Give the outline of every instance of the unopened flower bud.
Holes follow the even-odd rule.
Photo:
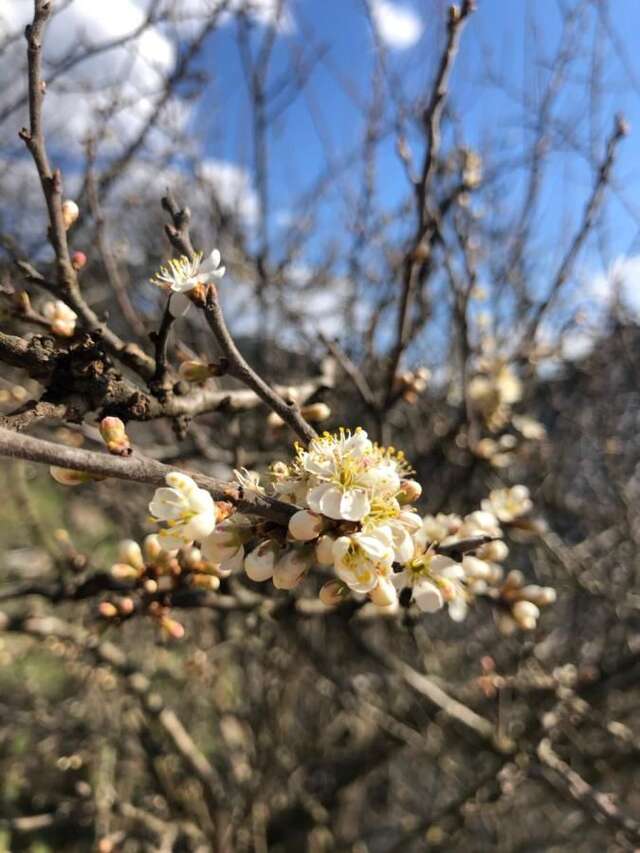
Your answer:
[[[135,604],[132,598],[128,597],[124,597],[117,602],[117,606],[118,610],[121,615],[130,615],[134,612],[135,608]]]
[[[160,624],[162,628],[171,639],[183,639],[185,632],[185,630],[182,624],[171,618],[165,616],[160,619]]]
[[[138,543],[133,540],[124,540],[119,543],[118,550],[118,556],[120,561],[140,570],[144,569],[144,561],[141,548]]]
[[[524,586],[525,579],[523,574],[518,570],[511,570],[505,578],[504,585],[505,590],[511,590],[518,589]]]
[[[114,579],[121,581],[135,581],[139,576],[139,571],[131,565],[127,563],[116,563],[111,566],[110,573]]]
[[[125,426],[122,420],[116,417],[109,416],[102,419],[99,427],[100,433],[110,454],[121,456],[127,456],[131,454],[132,450]]]
[[[495,619],[498,630],[502,635],[508,637],[516,633],[518,626],[509,613],[501,612],[497,614]]]
[[[275,412],[270,412],[267,418],[267,425],[271,428],[280,428],[284,426],[284,420]]]
[[[378,607],[388,607],[396,604],[398,599],[396,590],[394,586],[388,578],[381,577],[377,585],[369,594],[371,601]]]
[[[262,542],[245,557],[244,564],[244,569],[248,577],[255,582],[263,582],[268,580],[273,577],[276,564],[280,551],[278,544],[273,540],[267,539]]]
[[[151,595],[155,594],[158,590],[158,583],[153,579],[147,579],[144,583],[144,589],[146,593]]]
[[[334,562],[333,552],[334,538],[328,535],[322,535],[317,541],[315,545],[315,557],[317,562],[322,566],[331,566]]]
[[[179,374],[182,379],[191,383],[205,383],[212,375],[209,365],[197,360],[183,361],[179,368]]]
[[[146,562],[153,564],[159,557],[163,550],[159,538],[156,534],[150,534],[143,540],[143,554]]]
[[[67,199],[62,204],[62,217],[65,230],[67,230],[75,223],[79,216],[79,207],[73,200]]]
[[[523,600],[519,600],[513,606],[512,611],[512,615],[518,626],[523,630],[535,630],[540,613],[539,609],[536,605],[529,601]]]
[[[320,402],[316,402],[302,407],[301,414],[308,422],[313,423],[323,422],[331,417],[331,409],[326,403]]]
[[[416,480],[410,479],[405,479],[401,481],[400,491],[398,495],[398,499],[401,504],[411,504],[418,500],[422,494],[422,486]]]
[[[469,578],[485,580],[489,579],[491,572],[491,568],[487,562],[472,555],[465,555],[462,561],[462,565],[465,572]]]
[[[180,554],[180,560],[183,566],[187,569],[194,571],[200,568],[203,562],[202,554],[199,548],[198,548],[192,546],[181,549]]]
[[[522,599],[531,602],[539,607],[546,606],[555,602],[557,597],[556,589],[549,587],[543,587],[536,585],[526,585],[520,592]]]
[[[509,549],[506,543],[502,540],[495,540],[482,546],[477,552],[477,556],[481,559],[490,562],[503,562],[507,557],[509,553]]]
[[[308,510],[302,509],[295,513],[289,521],[288,530],[291,537],[299,541],[310,541],[318,538],[323,529],[324,523],[321,516]]]
[[[86,266],[87,261],[87,257],[85,253],[81,251],[76,251],[72,254],[71,261],[72,265],[75,270],[78,271],[82,269]]]
[[[190,576],[190,583],[194,586],[203,589],[214,591],[218,590],[220,586],[220,580],[216,575],[198,574],[194,574]]]
[[[299,548],[289,550],[279,559],[275,566],[273,577],[273,584],[278,589],[283,589],[287,590],[295,588],[301,581],[310,567],[311,562],[309,550]]]
[[[100,615],[104,618],[109,619],[117,617],[118,611],[115,605],[110,602],[104,601],[98,605],[98,611]]]
[[[336,606],[343,602],[349,595],[349,588],[341,581],[336,579],[326,582],[321,588],[319,592],[319,597],[323,604],[327,606]]]
[[[105,479],[105,477],[88,472],[65,468],[57,466],[50,466],[50,474],[55,481],[62,485],[69,486],[74,486],[86,483],[92,481],[97,481]]]
[[[12,299],[16,307],[19,312],[25,314],[29,312],[31,308],[31,303],[29,295],[26,291],[21,290],[14,293]]]
[[[51,331],[54,335],[61,337],[72,337],[75,332],[77,314],[61,300],[49,300],[42,306],[42,313],[49,323]]]

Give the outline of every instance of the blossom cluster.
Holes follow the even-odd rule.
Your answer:
[[[489,336],[481,342],[482,353],[475,363],[475,371],[467,386],[466,393],[471,409],[489,434],[476,441],[472,449],[476,455],[488,461],[496,468],[505,468],[513,462],[515,452],[523,441],[541,441],[547,435],[544,426],[531,416],[514,413],[513,407],[521,401],[523,392],[522,383],[515,368],[506,357],[499,355],[494,351],[495,343]]]
[[[403,454],[392,447],[379,447],[360,427],[353,432],[343,429],[314,438],[307,447],[298,446],[291,462],[274,462],[263,485],[257,475],[235,472],[245,490],[266,493],[293,507],[287,529],[239,511],[232,514],[186,475],[175,472],[167,476],[167,486],[157,490],[150,506],[151,517],[158,525],[158,540],[164,550],[188,547],[198,541],[203,559],[222,576],[243,570],[253,582],[271,581],[277,589],[291,590],[312,574],[321,582],[319,596],[326,605],[337,605],[349,596],[359,597],[390,613],[398,606],[400,593],[424,612],[432,613],[446,607],[452,620],[464,620],[470,602],[483,595],[512,620],[508,627],[535,628],[540,606],[551,603],[555,595],[552,589],[514,584],[512,572],[505,579],[502,565],[510,553],[502,532],[533,509],[528,490],[524,486],[496,489],[482,503],[481,508],[463,517],[451,514],[421,516],[414,505],[423,492]]]

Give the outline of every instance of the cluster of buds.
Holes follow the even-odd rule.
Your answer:
[[[110,454],[120,456],[129,456],[132,452],[130,441],[123,422],[119,417],[107,416],[102,419],[99,426],[100,434],[105,443]]]
[[[325,402],[316,402],[301,407],[300,413],[305,420],[309,423],[321,423],[327,420],[331,417],[331,409]],[[271,412],[267,418],[267,422],[270,427],[278,429],[285,425],[284,421],[276,412]],[[294,397],[293,393],[287,396]]]
[[[513,570],[506,577],[500,587],[491,591],[491,597],[498,605],[495,614],[496,625],[501,634],[508,636],[514,634],[517,630],[532,631],[536,629],[541,609],[555,602],[557,597],[556,590],[552,587],[547,587],[531,584],[527,584],[521,571]]]
[[[51,333],[59,337],[72,337],[75,332],[77,318],[77,314],[61,300],[49,300],[42,306],[42,313],[49,325]]]
[[[396,376],[394,384],[394,390],[403,400],[411,405],[415,404],[420,396],[423,394],[427,387],[431,374],[427,367],[422,366],[413,371],[403,371]]]
[[[101,602],[98,609],[102,618],[114,621],[122,621],[137,612],[143,612],[153,619],[167,637],[177,639],[184,635],[184,627],[171,616],[171,606],[177,593],[195,589],[215,592],[220,587],[220,579],[228,574],[218,566],[205,559],[199,548],[189,545],[179,549],[165,550],[156,534],[146,536],[142,546],[132,540],[125,540],[120,543],[117,561],[111,566],[110,573],[114,580],[127,586],[127,594]]]

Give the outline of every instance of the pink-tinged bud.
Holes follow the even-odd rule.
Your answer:
[[[371,601],[378,607],[387,607],[395,605],[398,601],[397,592],[394,586],[388,578],[380,578],[377,585],[369,594]]]
[[[540,612],[536,605],[529,601],[522,600],[517,602],[513,605],[512,612],[512,617],[520,628],[527,631],[534,630],[536,627]]]
[[[336,606],[342,603],[349,595],[349,589],[341,580],[330,580],[323,585],[319,592],[319,598],[322,603],[330,607]]]
[[[109,416],[102,419],[99,427],[100,433],[110,454],[121,456],[127,456],[131,454],[132,450],[128,436],[123,422],[120,418]]]
[[[326,403],[320,402],[316,402],[302,407],[301,414],[308,422],[313,423],[323,422],[329,419],[332,413],[330,408]]]
[[[135,604],[132,598],[128,597],[124,597],[118,601],[117,606],[118,610],[121,615],[131,615],[135,610]]]
[[[65,468],[57,466],[50,466],[50,474],[55,481],[62,485],[69,486],[74,486],[93,481],[105,480],[105,476],[93,474],[89,472]]]
[[[127,563],[116,563],[111,566],[110,573],[114,579],[121,581],[135,581],[139,576],[139,571],[131,565]]]
[[[295,588],[301,582],[311,565],[310,554],[306,549],[291,549],[280,558],[276,564],[273,576],[273,583],[276,588],[288,590]]]
[[[280,551],[279,545],[274,540],[266,540],[262,542],[245,557],[244,564],[244,568],[245,572],[250,579],[256,582],[263,582],[268,580],[273,577],[276,564]]]
[[[79,216],[79,207],[73,200],[67,199],[62,204],[62,217],[65,230],[68,230],[77,220]]]
[[[416,481],[412,479],[406,479],[401,481],[400,491],[397,497],[401,505],[411,504],[418,500],[422,494],[422,486]]]
[[[102,601],[98,606],[98,612],[103,618],[110,619],[114,618],[118,616],[118,611],[115,605],[110,602]]]
[[[310,541],[318,538],[323,529],[324,523],[321,516],[308,510],[303,509],[295,513],[289,521],[288,530],[291,537],[296,540],[301,541]]]
[[[333,550],[334,538],[328,535],[322,535],[317,541],[315,545],[315,557],[317,562],[322,566],[330,566],[334,564]]]
[[[86,265],[87,261],[87,257],[85,253],[78,250],[73,253],[71,258],[71,262],[73,267],[76,271],[83,269]]]
[[[168,617],[161,617],[160,623],[162,628],[171,639],[183,639],[185,632],[185,630],[182,624]]]
[[[118,555],[119,561],[141,571],[144,569],[144,561],[141,548],[138,543],[133,540],[128,539],[120,542],[118,548]]]
[[[179,374],[182,379],[191,383],[204,383],[213,375],[209,365],[197,360],[183,361],[179,368]]]

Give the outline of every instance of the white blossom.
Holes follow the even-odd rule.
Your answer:
[[[532,508],[533,504],[529,496],[529,491],[527,487],[522,485],[517,485],[510,488],[497,489],[490,492],[488,499],[483,500],[481,504],[482,508],[485,512],[493,513],[500,521],[507,523],[511,522],[525,514]]]
[[[386,526],[382,526],[368,533],[357,532],[349,536],[341,536],[336,539],[333,548],[333,554],[336,574],[352,591],[360,593],[368,593],[377,585],[379,578],[390,575],[393,561],[393,542],[391,530]]]
[[[221,265],[221,255],[218,249],[214,249],[203,262],[203,254],[199,251],[191,259],[184,255],[176,259],[172,259],[158,271],[151,281],[155,284],[174,293],[185,293],[200,285],[205,285],[215,278],[221,278],[226,273],[226,268]]]
[[[454,621],[461,621],[466,615],[467,609],[466,594],[463,583],[465,576],[463,566],[446,556],[437,554],[429,549],[415,557],[400,573],[392,575],[392,581],[397,590],[412,588],[412,599],[421,611],[430,613],[438,611],[447,603],[449,607],[449,614]]]
[[[154,521],[160,525],[158,536],[163,549],[168,550],[207,537],[215,527],[217,516],[215,504],[209,492],[197,486],[192,478],[179,472],[172,472],[165,477],[167,487],[158,488],[149,506],[149,510]]]

